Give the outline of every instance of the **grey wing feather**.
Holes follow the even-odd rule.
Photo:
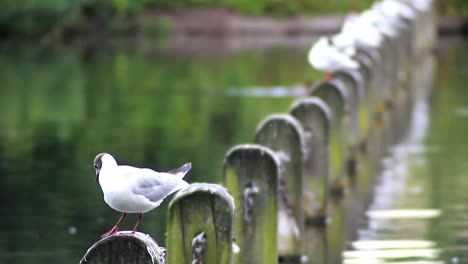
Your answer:
[[[132,192],[136,194],[142,195],[149,199],[150,201],[155,202],[162,201],[166,197],[172,193],[188,185],[189,184],[179,178],[178,178],[173,175],[165,173],[157,173],[153,171],[148,169],[150,172],[144,176],[140,177],[136,182],[132,188]]]
[[[182,178],[191,168],[192,164],[189,162],[176,169],[171,170],[167,172],[167,173],[175,175],[180,175]],[[181,173],[183,174],[180,174]]]

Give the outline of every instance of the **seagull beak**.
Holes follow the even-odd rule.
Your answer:
[[[99,176],[100,170],[98,169],[96,169],[96,182],[99,182]]]

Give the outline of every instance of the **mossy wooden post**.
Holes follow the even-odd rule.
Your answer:
[[[374,63],[374,61],[371,54],[372,50],[368,47],[360,45],[359,44],[356,48],[356,53],[354,57],[353,58],[360,64],[359,71],[361,73],[364,84],[364,93],[368,94],[369,85],[370,81],[372,78]]]
[[[367,138],[370,127],[370,111],[367,102],[366,94],[364,90],[364,81],[360,72],[349,69],[343,69],[333,72],[332,78],[337,79],[342,81],[347,89],[349,97],[350,105],[349,117],[351,130],[350,136],[348,138],[347,147],[346,166],[347,174],[353,178],[351,179],[355,181],[355,177],[358,173],[358,166],[367,146]]]
[[[349,100],[343,82],[332,79],[328,81],[323,81],[316,83],[312,90],[310,95],[319,97],[327,104],[331,112],[330,146],[330,153],[331,176],[330,187],[333,194],[342,194],[348,182],[345,169],[346,162],[345,157],[347,157],[346,132],[348,124],[347,120],[348,118]]]
[[[291,106],[289,110],[290,114],[296,118],[302,125],[304,132],[304,191],[304,212],[306,219],[306,223],[324,225],[326,221],[327,215],[328,190],[329,190],[328,182],[330,177],[329,172],[330,123],[331,113],[329,108],[319,97],[307,97],[295,101]]]
[[[319,227],[315,226],[306,226],[304,234],[305,239],[304,240],[304,249],[305,255],[309,260],[305,263],[312,264],[325,264],[332,263],[328,261],[328,245],[326,233],[329,228],[328,224],[327,226],[323,226]]]
[[[130,231],[123,231],[113,235],[102,239],[90,247],[80,262],[80,264],[161,264],[165,263],[164,254],[164,248],[160,248],[154,240],[148,235],[138,232],[133,235],[130,234]]]
[[[304,224],[303,209],[303,141],[304,135],[303,130],[299,122],[294,118],[287,114],[274,114],[267,117],[258,125],[255,142],[274,150],[280,161],[279,185],[278,186],[279,194],[278,227],[278,254],[283,259],[293,259],[300,258],[301,254],[301,237]]]
[[[382,62],[382,58],[378,50],[370,47],[362,46],[358,46],[357,53],[358,51],[357,57],[362,59],[358,61],[365,61],[367,57],[369,61],[369,65],[366,61],[366,67],[370,69],[369,76],[363,80],[366,82],[365,87],[365,98],[367,99],[366,103],[369,111],[369,121],[371,121],[374,115],[374,112],[377,107],[378,97],[379,90],[382,85],[384,75]],[[369,123],[369,128],[371,125]]]
[[[166,248],[167,246],[166,258],[167,264],[180,264],[211,263],[228,264],[232,262],[232,251],[233,233],[232,229],[234,214],[234,201],[225,188],[220,185],[204,183],[195,183],[177,193],[169,205],[169,211],[167,229]]]
[[[273,151],[263,146],[254,144],[246,144],[236,146],[229,150],[225,158],[224,165],[224,184],[232,195],[237,206],[234,222],[234,234],[237,244],[240,248],[240,253],[234,255],[233,263],[240,264],[248,263],[252,264],[277,263],[278,259],[277,249],[278,211],[278,191],[279,161]]]
[[[370,111],[369,111],[367,102],[367,94],[364,89],[364,80],[360,72],[355,70],[347,69],[341,69],[333,72],[332,77],[341,80],[345,85],[347,89],[350,101],[350,109],[349,113],[350,117],[350,126],[352,130],[353,134],[350,139],[351,146],[356,146],[359,144],[363,144],[364,139],[368,132],[369,128]]]
[[[379,103],[378,108],[384,110],[387,104],[389,104],[391,100],[391,95],[394,85],[396,77],[394,73],[394,69],[396,62],[396,55],[394,52],[394,41],[387,35],[383,34],[382,42],[380,50],[382,53],[382,64],[383,66],[382,83],[377,94]]]

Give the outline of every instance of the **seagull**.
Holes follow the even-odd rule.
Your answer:
[[[336,70],[344,68],[357,69],[359,66],[358,62],[349,57],[345,52],[340,50],[335,46],[334,46],[330,37],[321,37],[310,49],[308,55],[308,60],[310,65],[319,70],[325,71],[326,73],[325,79],[330,79],[331,73]]]
[[[169,195],[190,185],[182,179],[191,168],[191,163],[187,163],[176,169],[166,172],[159,172],[146,168],[141,168],[124,165],[118,165],[116,161],[112,155],[108,153],[99,153],[94,160],[94,166],[96,173],[96,182],[99,182],[104,195],[105,202],[113,209],[123,214],[113,228],[101,236],[103,238],[115,234],[118,230],[120,224],[128,213],[138,213],[139,217],[137,222],[131,233],[135,233],[143,217],[143,214],[159,206],[164,199]]]
[[[400,16],[404,18],[409,20],[413,20],[415,19],[417,15],[415,11],[406,4],[400,1],[396,0],[385,0],[381,2],[380,7],[383,12],[388,15],[393,16]]]
[[[380,46],[383,38],[382,34],[373,26],[359,19],[359,15],[351,14],[346,17],[342,27],[341,32],[336,35],[334,42],[344,42],[344,40],[338,40],[345,38],[349,39],[349,44],[355,46],[359,45],[368,46],[375,48]]]

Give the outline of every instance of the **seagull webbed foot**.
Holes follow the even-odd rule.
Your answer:
[[[112,229],[105,233],[101,235],[101,238],[104,238],[112,235],[117,233],[118,229],[118,228],[114,226]]]

